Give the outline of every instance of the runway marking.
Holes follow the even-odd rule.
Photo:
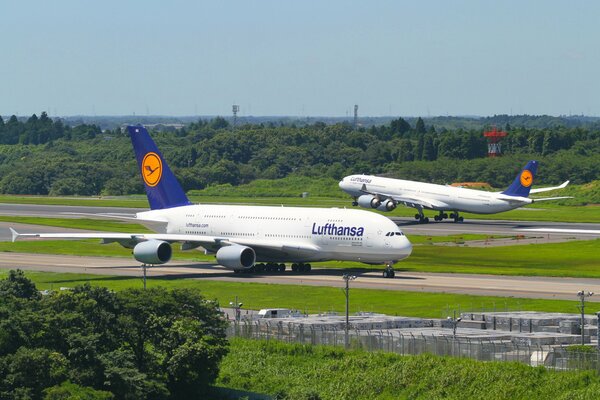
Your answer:
[[[521,228],[520,231],[534,232],[553,233],[562,233],[569,234],[567,233],[577,234],[581,234],[600,235],[600,230],[575,229],[548,228]]]

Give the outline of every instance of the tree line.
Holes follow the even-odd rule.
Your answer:
[[[0,280],[0,399],[56,399],[77,398],[100,399],[145,399],[200,398],[217,377],[219,363],[229,350],[225,336],[225,323],[215,302],[206,300],[196,291],[185,289],[168,290],[159,288],[145,290],[129,289],[119,292],[88,285],[42,295],[22,271],[11,270],[6,279]]]
[[[582,127],[552,126],[544,128],[501,127],[509,133],[502,143],[504,156],[496,159],[487,159],[487,143],[482,129],[451,129],[427,124],[419,117],[413,125],[402,118],[393,119],[389,124],[356,129],[348,123],[329,125],[321,122],[300,126],[271,123],[245,124],[234,128],[222,117],[209,120],[199,120],[178,130],[152,131],[152,135],[186,190],[200,189],[217,184],[242,184],[258,179],[277,179],[290,176],[339,178],[352,173],[386,174],[390,176],[441,183],[461,181],[485,181],[496,187],[507,186],[528,159],[540,160],[539,183],[555,183],[567,179],[580,184],[599,178],[600,165],[593,160],[600,149],[600,129],[593,126]],[[144,192],[128,137],[121,128],[101,131],[96,125],[80,125],[71,127],[42,113],[39,119],[35,114],[24,122],[13,116],[6,121],[0,119],[0,192],[16,194],[87,195],[118,195]]]

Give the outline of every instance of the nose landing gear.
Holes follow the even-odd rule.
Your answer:
[[[395,272],[393,268],[393,264],[391,263],[386,263],[386,267],[383,272],[383,277],[393,279],[395,276]]]

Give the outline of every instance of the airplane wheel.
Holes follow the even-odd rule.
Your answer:
[[[295,263],[294,262],[291,266],[291,268],[293,272],[297,272],[298,268],[298,265]]]
[[[427,217],[423,218],[422,223],[429,223],[429,219],[430,218]]]
[[[280,265],[279,263],[278,271],[280,272],[284,272],[286,268],[285,264],[281,263]]]
[[[434,215],[434,219],[437,223],[438,222],[441,220],[441,217],[437,215],[435,217]]]
[[[417,220],[421,219],[421,218],[420,214],[416,213],[418,214],[415,214],[415,219]]]
[[[458,222],[463,222],[464,220],[464,216],[463,218],[462,216],[458,218]]]
[[[354,207],[358,206],[358,202],[354,201],[353,203],[352,201],[352,206],[354,206]]]
[[[311,265],[312,264],[307,263],[306,266],[306,272],[310,272],[312,268]]]
[[[453,213],[450,213],[449,217],[455,219],[457,218],[457,214]]]
[[[442,216],[442,219],[447,219],[448,218],[448,214],[446,213],[445,212]]]
[[[388,272],[389,271],[385,270],[383,272],[383,278],[388,278]]]

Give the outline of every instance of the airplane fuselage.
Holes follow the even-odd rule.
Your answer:
[[[251,206],[207,205],[191,205],[174,208],[148,211],[138,214],[139,219],[155,220],[160,219],[167,221],[167,233],[172,234],[212,236],[230,239],[240,244],[248,243],[263,243],[256,250],[257,261],[270,262],[308,262],[332,260],[353,261],[368,263],[377,263],[395,262],[409,256],[412,250],[411,244],[394,222],[383,216],[368,211],[332,208],[328,209],[314,208]],[[215,251],[221,246],[216,243],[214,247],[203,245],[208,251]]]
[[[369,192],[384,193],[389,195],[432,199],[436,204],[431,207],[423,207],[441,211],[456,211],[480,214],[492,214],[511,210],[533,202],[530,198],[509,196],[499,193],[420,182],[367,175],[352,175],[344,178],[340,183],[340,188],[353,197],[358,197],[364,194],[363,187],[367,188]]]

